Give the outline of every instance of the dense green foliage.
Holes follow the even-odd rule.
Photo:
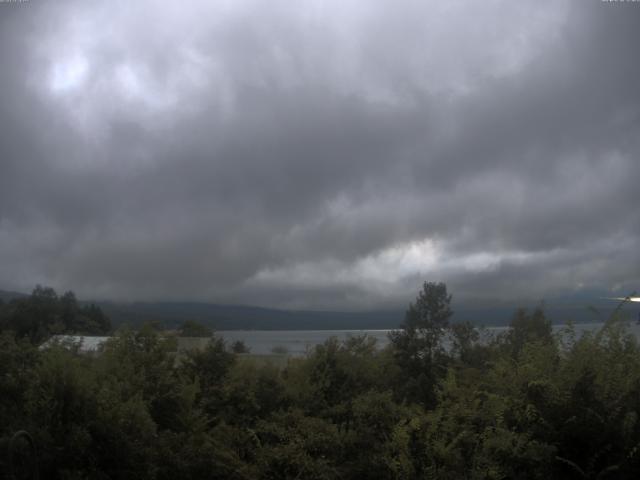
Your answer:
[[[425,282],[415,303],[410,305],[401,329],[390,333],[390,338],[393,352],[396,362],[400,368],[400,382],[397,388],[402,394],[403,399],[421,403],[428,407],[434,406],[437,401],[436,395],[437,381],[442,375],[446,367],[446,357],[442,343],[442,339],[449,326],[449,319],[453,313],[450,308],[451,295],[447,293],[446,285],[442,283],[437,284]]]
[[[209,337],[213,335],[212,329],[195,321],[191,320],[186,320],[188,321],[184,321],[180,327],[179,332],[180,336],[187,337]]]
[[[152,328],[119,330],[99,355],[85,355],[69,344],[37,349],[29,337],[4,332],[0,337],[0,435],[26,428],[35,437],[39,449],[42,478],[89,479],[423,479],[637,478],[640,473],[640,345],[618,322],[610,321],[602,331],[577,338],[569,325],[562,334],[554,336],[542,310],[516,312],[510,329],[502,336],[484,341],[470,324],[449,324],[449,297],[443,285],[425,284],[401,331],[395,333],[388,348],[379,349],[370,337],[354,337],[342,342],[332,338],[302,358],[290,358],[284,368],[261,359],[236,355],[216,336],[206,349],[175,357],[175,340]]]
[[[29,297],[11,299],[9,302],[0,302],[0,331],[11,331],[19,338],[25,338],[36,345],[54,334],[84,334],[97,335],[107,333],[112,328],[109,319],[98,306],[93,304],[83,305],[79,304],[73,292],[69,291],[60,296],[51,288],[37,286]]]

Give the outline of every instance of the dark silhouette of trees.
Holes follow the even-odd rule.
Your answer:
[[[510,323],[510,327],[503,339],[507,347],[513,356],[518,356],[526,345],[536,342],[548,345],[553,342],[551,322],[546,317],[542,308],[538,307],[531,314],[524,309],[518,309],[515,314]]]
[[[402,330],[394,333],[391,344],[381,349],[371,337],[332,338],[283,364],[258,355],[235,355],[222,339],[214,336],[204,349],[178,353],[176,335],[146,325],[137,330],[121,328],[97,355],[85,355],[71,344],[53,343],[38,347],[31,343],[39,328],[77,329],[84,309],[71,293],[59,297],[45,288],[23,302],[7,302],[0,310],[3,326],[36,311],[45,317],[40,324],[27,324],[20,336],[8,329],[0,333],[0,478],[11,474],[5,468],[3,448],[16,432],[27,431],[35,442],[41,479],[95,478],[156,480],[183,479],[499,479],[529,479],[640,478],[640,344],[621,321],[609,322],[597,332],[577,336],[571,326],[555,335],[542,310],[517,312],[505,335],[481,340],[471,324],[449,324],[451,298],[443,284],[426,284],[408,311]]]
[[[234,353],[239,354],[250,353],[250,349],[247,346],[244,341],[240,340],[236,340],[231,346],[231,349]]]
[[[214,334],[211,328],[193,320],[185,320],[179,329],[180,336],[185,337],[210,337]]]
[[[37,285],[29,297],[14,299],[5,304],[0,306],[0,330],[10,330],[19,338],[25,338],[34,344],[40,344],[50,336],[56,334],[81,334],[88,335],[105,334],[111,330],[110,320],[96,304],[80,304],[77,300],[74,293],[70,291],[59,297],[53,288]]]
[[[392,345],[394,357],[405,377],[402,381],[401,390],[405,399],[422,403],[429,407],[434,406],[437,380],[445,373],[446,365],[442,340],[449,326],[449,320],[453,313],[450,306],[452,296],[447,293],[447,286],[443,283],[425,282],[415,302],[410,305],[400,330],[391,332],[389,336]]]

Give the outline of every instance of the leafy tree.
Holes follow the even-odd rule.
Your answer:
[[[29,297],[12,300],[0,310],[0,329],[13,331],[17,338],[27,338],[32,344],[39,344],[54,334],[103,334],[111,330],[110,320],[97,305],[92,304],[80,307],[73,292],[69,291],[61,296],[57,295],[54,289],[37,285]]]
[[[240,340],[236,340],[232,345],[231,348],[233,352],[233,353],[240,354],[248,353],[251,351],[250,350],[247,346],[244,341]]]
[[[330,338],[321,345],[317,345],[303,364],[291,363],[285,374],[297,384],[298,402],[310,413],[329,418],[346,429],[352,418],[352,400],[357,396],[368,391],[382,389],[385,384],[385,380],[382,374],[382,356],[378,355],[375,345],[375,339],[367,336],[350,337],[342,343],[335,337]]]
[[[64,331],[70,332],[75,330],[76,326],[76,319],[79,314],[77,300],[75,295],[71,290],[59,297],[59,303],[60,319],[63,325]]]
[[[223,388],[236,359],[234,354],[227,351],[226,344],[222,338],[214,337],[202,351],[196,349],[187,351],[180,367],[180,371],[190,381],[197,383],[199,390],[197,397],[198,405],[214,418],[223,404]]]
[[[110,320],[96,304],[89,304],[79,309],[75,324],[72,330],[76,333],[95,335],[108,333],[111,329],[111,324]]]
[[[549,345],[553,342],[551,322],[546,317],[542,308],[538,307],[530,314],[524,309],[518,309],[510,323],[509,329],[502,339],[513,356],[517,356],[528,343],[537,342]]]
[[[341,444],[339,431],[335,425],[325,420],[304,415],[303,411],[295,409],[272,416],[270,420],[259,423],[256,429],[256,433],[260,447],[257,451],[257,462],[264,479],[283,480],[305,479],[326,480],[343,478],[334,462],[339,457]]]
[[[62,333],[64,330],[60,317],[58,300],[58,296],[52,288],[46,288],[38,285],[29,297],[12,301],[8,321],[8,328],[15,332],[16,336],[20,338],[27,338],[34,344],[42,343],[51,333]]]
[[[267,418],[275,412],[287,409],[293,402],[290,394],[287,390],[283,376],[278,368],[270,364],[259,365],[252,361],[236,362],[230,370],[227,380],[221,393],[222,397],[219,415],[226,423],[248,428],[253,428],[256,422]]]
[[[447,286],[443,283],[425,282],[415,302],[410,305],[400,330],[392,331],[389,336],[394,356],[404,376],[401,382],[404,387],[398,387],[405,399],[422,403],[426,406],[431,407],[436,403],[436,382],[445,373],[445,357],[442,340],[449,326],[449,320],[453,313],[450,306],[452,296],[447,293]]]
[[[179,330],[179,335],[182,337],[210,337],[214,334],[211,328],[193,320],[184,321]]]
[[[0,336],[0,435],[19,429],[20,422],[24,420],[25,413],[24,409],[26,400],[26,390],[34,378],[34,370],[40,362],[39,352],[26,340],[17,341],[10,332],[2,332]]]
[[[451,324],[451,350],[453,355],[458,357],[462,363],[471,364],[481,360],[477,354],[479,335],[479,333],[475,326],[469,322]]]
[[[372,391],[357,396],[352,399],[352,418],[349,429],[345,431],[343,452],[341,463],[349,473],[350,478],[366,479],[393,478],[397,472],[407,468],[398,468],[397,440],[394,436],[399,428],[403,428],[413,416],[413,412],[406,407],[395,403],[391,392],[378,392]]]

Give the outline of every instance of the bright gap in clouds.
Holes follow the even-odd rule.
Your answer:
[[[315,288],[336,284],[350,285],[362,285],[380,295],[386,293],[393,294],[394,288],[402,288],[403,283],[407,278],[431,276],[436,275],[443,278],[449,275],[464,272],[470,273],[493,272],[504,262],[523,265],[540,258],[541,254],[514,251],[510,252],[486,252],[482,251],[453,256],[441,245],[430,238],[391,246],[370,254],[350,263],[332,259],[316,261],[305,261],[284,267],[263,269],[247,283],[255,285],[275,284],[283,286]]]
[[[16,106],[25,121],[47,126],[37,137],[24,129],[34,146],[17,137],[2,192],[2,214],[40,228],[48,218],[65,234],[56,250],[50,244],[1,248],[6,258],[17,256],[33,268],[35,279],[60,271],[60,285],[94,294],[106,284],[133,297],[189,296],[212,301],[226,296],[240,302],[316,302],[342,302],[347,306],[403,297],[424,279],[446,281],[457,295],[539,295],[565,285],[624,285],[609,294],[624,294],[636,282],[632,264],[609,256],[626,240],[630,252],[637,252],[633,218],[618,218],[621,207],[633,202],[636,115],[629,72],[597,49],[592,61],[588,54],[601,36],[583,33],[601,21],[603,13],[586,12],[563,0],[521,4],[504,0],[482,2],[407,2],[401,9],[381,3],[324,1],[276,2],[195,0],[188,5],[163,0],[72,2],[41,2],[28,16],[37,28],[17,36],[15,47],[24,46],[15,60],[17,78],[35,101]],[[167,211],[180,215],[183,235],[174,240],[175,220]],[[599,243],[600,231],[623,232]],[[163,279],[180,277],[183,291]],[[601,89],[602,79],[611,77],[613,89]],[[148,237],[159,242],[155,250],[148,248]],[[149,287],[140,287],[138,278],[149,278]],[[86,268],[87,263],[117,268]]]
[[[82,87],[86,80],[90,70],[88,60],[82,55],[76,54],[58,61],[52,65],[49,76],[49,86],[52,91],[56,93],[61,93],[70,91]]]
[[[327,259],[319,261],[304,261],[285,267],[264,269],[257,273],[249,282],[258,284],[269,283],[300,285],[310,287],[314,286],[329,285],[335,282],[342,283],[368,283],[385,284],[394,283],[406,276],[418,272],[424,272],[432,269],[436,266],[437,256],[437,250],[434,242],[429,239],[392,246],[366,256],[350,264],[333,259]]]

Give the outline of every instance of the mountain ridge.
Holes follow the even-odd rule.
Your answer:
[[[139,301],[129,302],[107,301],[79,301],[80,305],[93,303],[101,308],[110,319],[114,328],[126,324],[136,327],[146,322],[159,322],[165,328],[176,328],[185,320],[195,320],[216,330],[366,330],[399,328],[406,309],[357,311],[290,310],[248,305],[230,305],[202,302],[180,301]],[[617,304],[593,294],[576,296],[562,296],[543,301],[521,300],[485,300],[452,302],[453,322],[468,321],[478,326],[506,326],[518,308],[533,308],[543,306],[548,317],[554,324],[562,324],[570,320],[576,323],[591,323],[601,321],[611,313]],[[19,292],[0,290],[0,298],[6,301],[16,298],[23,298],[29,295]],[[599,314],[595,313],[591,307],[595,307]]]

